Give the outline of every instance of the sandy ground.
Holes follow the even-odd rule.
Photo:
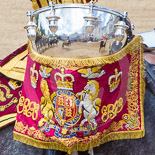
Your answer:
[[[109,40],[106,44],[106,46],[105,48],[101,48],[101,52],[99,52],[100,42],[101,41],[95,42],[89,42],[85,43],[81,42],[74,42],[70,45],[72,46],[65,46],[62,48],[63,41],[59,41],[58,44],[53,46],[48,49],[43,53],[41,53],[48,56],[57,57],[62,57],[79,58],[83,58],[100,57],[106,55],[110,54],[109,53],[108,46],[110,41]]]
[[[26,32],[23,27],[27,22],[27,18],[26,14],[27,10],[33,10],[31,4],[32,3],[28,0],[13,0],[15,1],[7,0],[1,1],[0,8],[0,59],[4,58],[6,56],[14,50],[18,48],[25,43],[26,43],[27,39]],[[100,1],[96,4],[98,5],[112,9],[120,12],[123,13],[123,11],[128,11],[128,14],[132,24],[135,24],[135,29],[134,33],[138,33],[151,30],[155,27],[155,1],[153,0],[136,0],[132,1],[122,0],[97,0]]]

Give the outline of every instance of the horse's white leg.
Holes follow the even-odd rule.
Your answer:
[[[97,124],[95,119],[93,119],[89,121],[93,123],[96,128],[97,126]]]
[[[78,110],[79,114],[82,114],[82,109],[83,101],[81,101],[79,107],[79,112]]]
[[[86,121],[87,123],[88,119],[87,119],[83,119],[80,124],[81,127]]]
[[[94,153],[93,148],[89,150],[88,149],[88,154],[90,155],[94,155]]]
[[[82,120],[80,124],[81,126],[86,122],[88,122],[88,117],[89,113],[88,112],[84,110],[83,113],[83,115],[85,119]]]
[[[70,154],[73,155],[78,155],[78,151],[74,151]]]

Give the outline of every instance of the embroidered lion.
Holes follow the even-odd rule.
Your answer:
[[[54,114],[53,114],[55,110],[53,105],[52,101],[55,95],[55,94],[54,92],[51,96],[50,94],[48,85],[46,80],[44,79],[41,80],[41,86],[40,84],[41,91],[43,95],[41,98],[41,114],[44,115],[44,118],[41,119],[38,124],[40,128],[41,127],[44,125],[44,121],[45,123],[47,122],[51,122],[49,123],[55,124],[55,123],[52,119]]]

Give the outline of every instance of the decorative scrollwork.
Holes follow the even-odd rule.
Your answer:
[[[17,111],[20,115],[22,112],[24,116],[25,115],[27,117],[32,117],[33,120],[37,120],[38,116],[39,106],[40,105],[35,102],[30,102],[30,101],[27,97],[26,100],[24,96],[21,96],[19,100],[19,104],[17,106]]]

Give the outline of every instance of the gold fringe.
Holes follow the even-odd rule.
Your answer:
[[[134,50],[137,50],[138,48],[138,43],[142,41],[142,38],[140,36],[136,36],[132,41],[121,50],[118,52],[111,55],[106,56],[102,57],[90,58],[85,59],[73,58],[55,57],[52,57],[38,54],[37,52],[32,49],[32,46],[30,41],[28,41],[28,49],[30,56],[32,59],[32,60],[42,64],[42,65],[46,65],[51,67],[55,69],[65,67],[65,69],[74,69],[85,66],[89,66],[89,67],[102,65],[103,66],[107,64],[111,64],[121,59]]]
[[[57,142],[45,142],[37,140],[25,135],[15,132],[15,131],[13,132],[14,140],[16,140],[26,144],[31,145],[38,148],[47,149],[54,149],[66,152],[69,154],[71,154],[72,151],[85,151],[91,149],[100,145],[107,142],[115,140],[128,139],[136,139],[144,137],[145,133],[145,131],[143,130],[139,131],[123,131],[115,132],[111,133],[100,139],[101,138],[94,139],[96,140],[89,142],[91,143],[87,143],[81,144],[81,143],[77,141],[77,143],[70,147],[66,148],[64,145],[56,143]]]

